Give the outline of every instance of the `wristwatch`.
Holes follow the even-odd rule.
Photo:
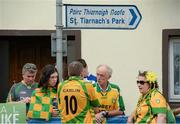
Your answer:
[[[109,113],[108,111],[102,111],[101,113],[104,117],[108,117]]]

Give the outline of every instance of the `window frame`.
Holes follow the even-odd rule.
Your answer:
[[[162,77],[163,95],[164,95],[166,99],[169,103],[172,108],[175,108],[180,106],[180,102],[178,101],[174,101],[169,99],[170,93],[169,80],[170,82],[170,71],[169,67],[170,61],[169,62],[170,54],[169,55],[170,47],[170,42],[171,38],[180,37],[180,29],[163,29],[162,34]]]
[[[174,80],[175,80],[174,75],[175,77],[174,73],[175,69],[174,71],[174,65],[175,67],[174,62],[175,64],[174,59],[174,52],[175,48],[174,45],[176,44],[180,44],[180,37],[172,37],[171,39],[170,37],[169,46],[169,83],[168,85],[170,90],[169,91],[169,101],[172,102],[180,102],[180,94],[175,95],[177,94],[174,93],[175,89],[175,87],[174,89],[175,85]],[[180,67],[179,69],[179,74],[180,72]],[[169,84],[173,83],[172,84],[172,85]],[[179,75],[178,76],[179,78]]]

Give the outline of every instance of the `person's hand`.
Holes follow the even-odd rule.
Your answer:
[[[27,103],[30,103],[31,99],[30,97],[25,97],[24,99],[19,102]]]
[[[101,124],[102,120],[101,117],[101,113],[98,113],[95,115],[96,121],[97,124]]]
[[[101,111],[100,113],[98,113],[95,115],[96,119],[96,123],[99,124],[101,124],[104,118],[103,114],[102,113]]]
[[[133,120],[131,116],[129,116],[127,122],[128,123],[133,123]]]

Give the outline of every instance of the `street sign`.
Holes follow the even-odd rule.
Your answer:
[[[65,20],[66,24],[66,28],[73,29],[78,29],[76,28],[85,29],[136,29],[142,17],[138,9],[135,5],[83,5],[69,4],[65,4],[65,14],[66,18]]]

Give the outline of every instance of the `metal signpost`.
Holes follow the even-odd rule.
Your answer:
[[[62,45],[63,33],[62,35],[63,30],[62,19],[62,9],[63,3],[62,5],[62,0],[56,0],[56,39],[55,37],[56,41],[56,59],[57,69],[59,73],[59,79],[60,81],[64,80],[62,79],[63,71],[62,73],[63,67],[62,68],[63,63],[63,56]]]
[[[138,9],[135,5],[83,5],[69,4],[65,4],[66,26],[66,28],[72,29],[76,28],[87,29],[136,29],[142,17]]]

